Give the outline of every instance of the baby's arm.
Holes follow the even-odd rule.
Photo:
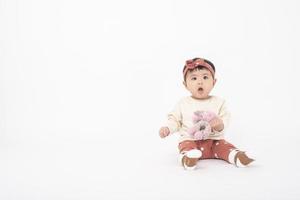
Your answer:
[[[218,117],[216,117],[209,122],[211,127],[212,127],[212,129],[219,132],[223,130],[224,128],[224,124],[222,119]]]
[[[224,101],[221,107],[219,112],[219,116],[222,120],[224,125],[224,129],[226,129],[228,126],[230,118],[230,113],[227,108],[226,103],[225,101]]]
[[[181,117],[182,119],[181,113],[180,106],[178,102],[177,104],[173,110],[168,114],[168,119],[165,126],[161,127],[159,133],[162,138],[168,136],[168,135],[178,131],[180,126],[181,126]]]
[[[216,134],[220,136],[223,135],[224,131],[227,127],[229,122],[230,116],[230,114],[227,108],[225,101],[224,101],[220,109],[219,110],[218,117],[216,118],[211,121],[210,122],[211,127],[213,128],[213,133],[215,137],[216,135]]]

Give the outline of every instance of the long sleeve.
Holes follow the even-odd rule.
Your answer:
[[[220,132],[216,131],[213,132],[214,136],[215,137],[219,137],[224,135],[224,133],[226,130],[229,124],[230,118],[230,114],[227,108],[226,103],[224,100],[223,103],[220,109],[219,110],[218,116],[222,119],[224,125],[224,129],[221,131]]]
[[[171,134],[172,133],[179,131],[180,126],[181,128],[182,122],[182,116],[181,112],[180,105],[181,104],[177,103],[173,110],[168,114],[167,126],[169,129]]]
[[[208,139],[219,140],[224,138],[224,133],[227,129],[230,115],[226,107],[225,100],[221,98],[214,96],[209,97],[211,98],[203,99],[195,99],[190,96],[181,99],[177,103],[172,110],[168,113],[167,118],[163,126],[168,127],[171,134],[178,132],[179,137],[179,141],[194,140],[189,133],[190,128],[194,126],[193,118],[194,112],[199,111],[208,111],[213,112],[218,115],[218,117],[222,119],[224,124],[224,128],[221,132],[214,131],[209,135]]]
[[[226,104],[225,100],[220,109],[219,116],[223,121],[224,125],[224,129],[226,129],[228,127],[230,119],[230,113],[227,108]]]

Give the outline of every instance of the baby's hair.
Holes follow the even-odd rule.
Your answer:
[[[194,69],[189,69],[188,71],[192,72],[192,71],[204,69],[207,67],[200,65],[199,65]],[[201,58],[212,67],[214,72],[216,72],[214,64],[210,61],[206,59],[205,59]],[[193,58],[192,61],[196,61],[198,59],[202,59],[200,58]],[[186,78],[187,72],[184,77],[184,81],[186,81]]]

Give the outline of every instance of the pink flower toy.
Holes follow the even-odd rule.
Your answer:
[[[194,126],[189,129],[188,130],[187,132],[196,140],[206,140],[211,132],[211,127],[209,123],[209,122],[217,116],[215,113],[208,111],[198,111],[194,112],[193,120]]]

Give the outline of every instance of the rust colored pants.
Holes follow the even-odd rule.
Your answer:
[[[199,149],[202,153],[202,155],[200,159],[210,159],[212,158],[217,159],[221,159],[226,161],[229,162],[229,153],[233,150],[238,149],[233,145],[224,140],[213,140],[209,139],[207,140],[203,140],[193,141],[189,140],[181,142],[178,147],[180,152],[180,153],[194,149]]]

